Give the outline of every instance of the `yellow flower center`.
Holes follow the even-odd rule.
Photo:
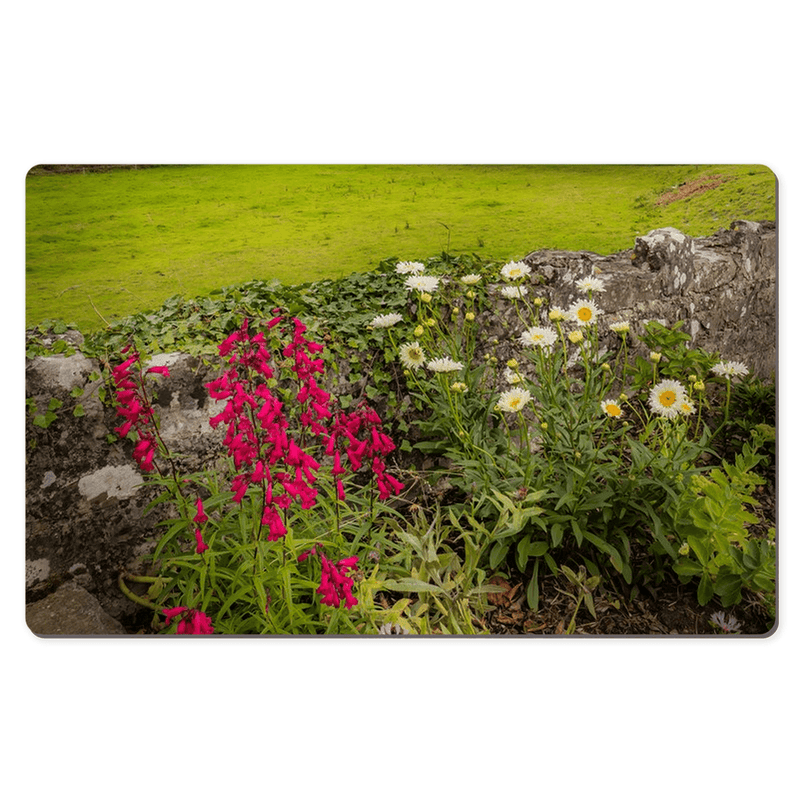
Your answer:
[[[508,402],[510,406],[513,410],[517,410],[521,403],[521,398],[517,397],[513,398]]]
[[[606,412],[609,416],[616,417],[621,415],[621,410],[619,406],[613,403],[608,403],[606,406]]]
[[[659,396],[659,401],[662,406],[666,407],[670,407],[675,403],[677,398],[675,392],[671,390],[664,390]]]
[[[577,311],[577,315],[580,320],[586,322],[591,320],[592,316],[592,309],[588,307],[582,307]]]

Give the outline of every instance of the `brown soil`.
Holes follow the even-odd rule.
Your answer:
[[[650,595],[627,599],[613,591],[604,593],[602,582],[594,594],[596,620],[582,603],[576,618],[575,634],[623,636],[682,635],[723,635],[710,621],[713,614],[722,611],[726,618],[734,617],[740,624],[739,634],[761,636],[770,632],[774,623],[756,596],[746,597],[735,608],[724,609],[714,600],[704,607],[697,603],[694,584],[683,585],[669,575]],[[559,635],[566,633],[575,609],[575,600],[568,595],[575,592],[569,581],[549,576],[542,581],[539,612],[528,610],[524,595],[525,584],[494,577],[502,593],[488,596],[495,607],[483,620],[490,633],[505,635],[540,634]]]
[[[719,186],[723,183],[731,179],[720,175],[706,175],[681,185],[675,190],[663,194],[654,202],[659,206],[665,206],[677,201],[702,194]]]

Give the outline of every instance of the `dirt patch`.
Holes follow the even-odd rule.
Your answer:
[[[681,585],[674,576],[667,575],[665,580],[649,594],[645,593],[632,598],[610,586],[607,592],[601,585],[594,598],[596,618],[582,605],[576,617],[575,634],[624,636],[705,635],[722,635],[711,623],[712,614],[721,612],[727,617],[733,616],[739,623],[739,633],[746,635],[763,635],[770,632],[774,623],[757,597],[749,594],[735,608],[725,609],[715,599],[702,608],[696,600],[696,587]],[[572,590],[568,582],[549,575],[542,582],[542,601],[538,612],[530,611],[524,602],[524,582],[494,579],[503,593],[488,596],[495,606],[482,621],[482,627],[496,635],[565,635],[575,608],[575,602],[569,595]]]
[[[665,206],[677,201],[702,194],[719,186],[731,178],[720,175],[706,175],[691,181],[681,184],[677,189],[663,194],[656,199],[655,204],[658,206]]]

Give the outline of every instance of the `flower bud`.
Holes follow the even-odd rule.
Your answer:
[[[465,315],[465,320],[468,321],[474,321],[476,315],[472,312],[467,312]]]
[[[657,363],[661,360],[662,356],[662,354],[654,351],[651,351],[649,355],[649,359],[655,363]]]
[[[424,328],[422,325],[418,325],[414,331],[414,335],[417,337],[421,337],[424,332]]]
[[[430,303],[432,299],[432,297],[429,293],[425,292],[423,292],[420,296],[421,301],[426,303]]]
[[[583,339],[583,335],[582,331],[578,330],[573,330],[568,335],[569,340],[574,344],[580,343]]]

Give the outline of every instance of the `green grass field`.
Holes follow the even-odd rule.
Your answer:
[[[632,247],[635,236],[668,224],[694,236],[708,235],[738,219],[775,219],[775,177],[768,168],[756,165],[630,166],[517,166],[299,165],[229,166],[170,166],[147,169],[51,175],[28,174],[26,185],[26,327],[51,319],[63,319],[88,332],[136,312],[159,307],[165,299],[177,293],[189,298],[255,278],[276,278],[289,285],[374,269],[383,258],[423,259],[441,252],[472,253],[501,262],[547,247],[610,253]],[[655,202],[668,191],[709,174],[727,178],[716,189],[665,205]]]

